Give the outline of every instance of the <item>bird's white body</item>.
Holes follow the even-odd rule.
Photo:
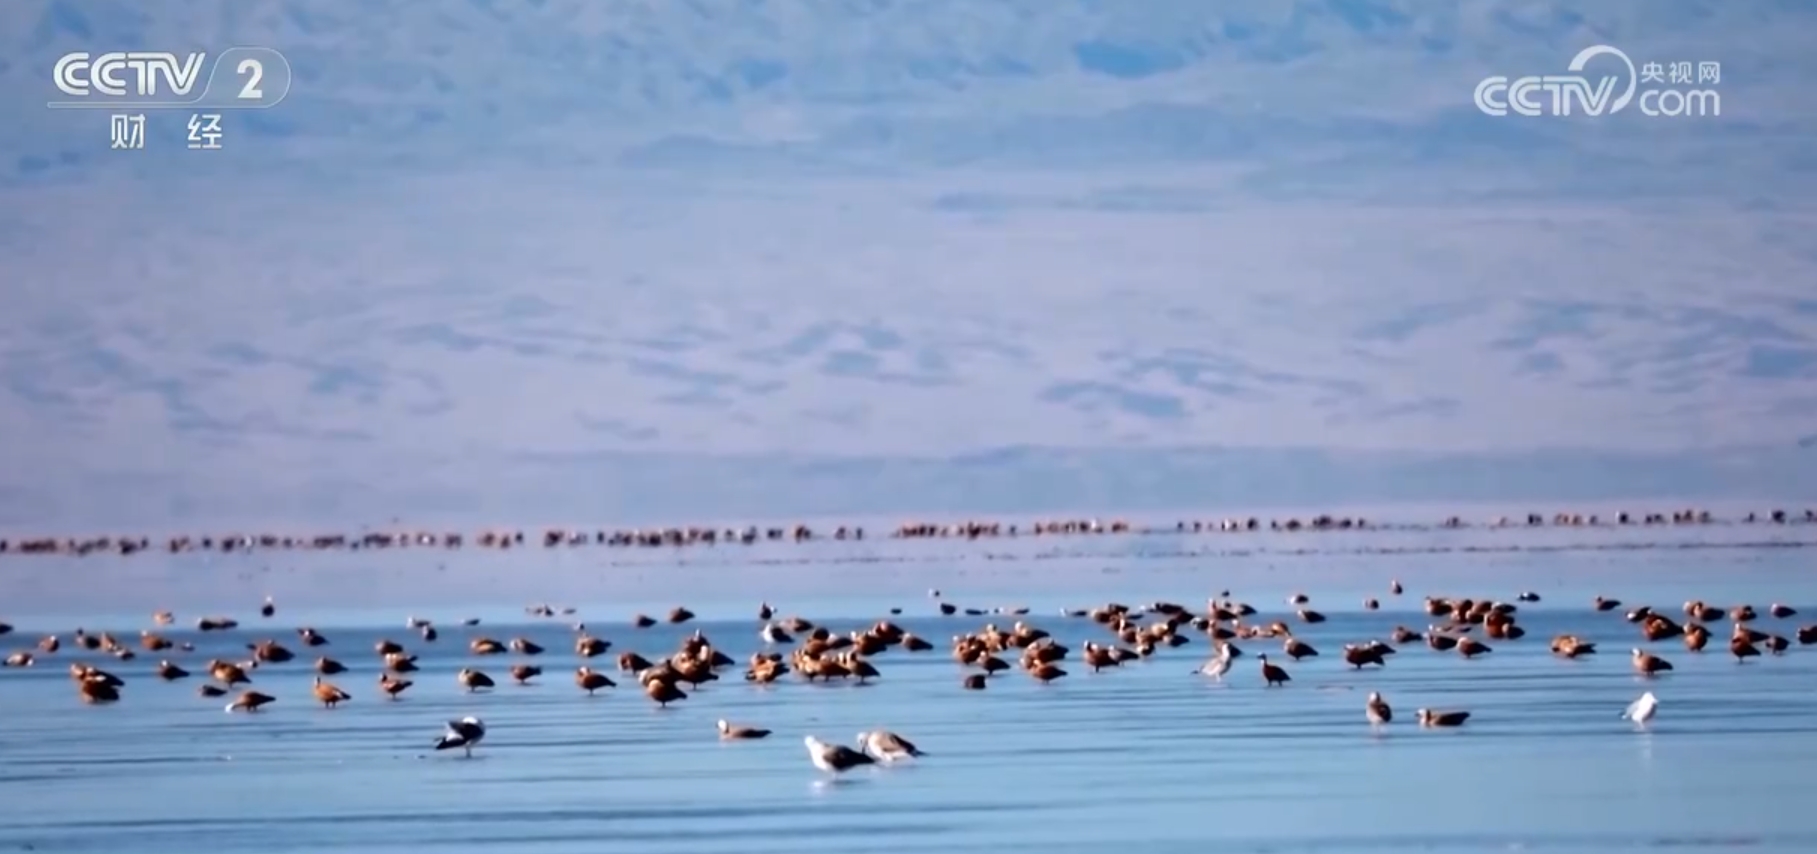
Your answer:
[[[875,760],[868,755],[843,745],[825,743],[812,736],[804,736],[804,742],[811,761],[818,769],[831,773],[840,773],[860,765],[873,764]]]
[[[481,720],[475,717],[469,716],[458,720],[448,722],[446,731],[435,743],[435,750],[443,750],[459,748],[470,757],[472,749],[484,739],[486,732],[485,726]]]
[[[1653,693],[1649,691],[1640,696],[1627,707],[1622,714],[1622,718],[1643,725],[1655,716],[1658,705],[1657,699]]]
[[[1217,654],[1200,668],[1199,673],[1220,681],[1225,674],[1229,671],[1232,665],[1232,660],[1226,648],[1220,647]]]

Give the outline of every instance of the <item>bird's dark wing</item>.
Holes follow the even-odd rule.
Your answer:
[[[834,745],[831,758],[835,765],[852,765],[873,764],[876,760],[868,754],[842,745]]]

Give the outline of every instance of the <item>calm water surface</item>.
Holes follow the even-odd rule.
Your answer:
[[[171,632],[198,645],[175,659],[195,670],[210,657],[244,658],[248,641],[276,636],[301,659],[255,670],[256,687],[281,699],[261,714],[233,715],[195,693],[196,678],[166,685],[148,675],[157,655],[121,662],[66,650],[0,676],[8,716],[0,738],[0,850],[55,852],[375,852],[412,847],[444,852],[844,852],[1091,851],[1169,842],[1220,851],[1585,851],[1746,846],[1755,851],[1811,852],[1817,844],[1817,816],[1801,783],[1817,754],[1817,646],[1741,665],[1721,651],[1690,655],[1675,641],[1653,646],[1679,669],[1647,684],[1632,674],[1625,651],[1640,639],[1620,613],[1592,613],[1587,602],[1599,593],[1676,612],[1683,600],[1792,604],[1800,615],[1758,624],[1782,635],[1817,619],[1817,579],[1808,549],[1753,547],[1419,554],[1269,553],[1222,557],[1130,551],[1041,560],[996,544],[991,559],[950,547],[937,562],[889,568],[891,543],[872,544],[871,565],[725,568],[737,554],[661,569],[605,595],[589,568],[560,583],[532,580],[554,556],[522,555],[512,564],[411,569],[440,614],[441,640],[425,644],[402,626],[408,604],[361,591],[353,577],[262,569],[221,582],[242,604],[236,633]],[[1223,685],[1191,673],[1209,652],[1203,640],[1097,676],[1071,661],[1072,676],[1048,687],[1011,672],[982,692],[963,692],[945,639],[995,618],[937,616],[925,590],[932,583],[962,606],[1031,605],[1031,620],[1074,646],[1104,630],[1057,614],[1060,607],[1169,598],[1195,607],[1223,587],[1272,616],[1287,617],[1286,594],[1304,589],[1331,620],[1295,629],[1325,655],[1288,665],[1293,684],[1265,690],[1252,656],[1275,645],[1253,640]],[[664,655],[695,627],[740,661],[758,648],[757,598],[841,630],[861,629],[901,606],[900,624],[937,642],[936,652],[883,654],[877,685],[744,684],[733,670],[668,711],[623,687],[589,699],[572,686],[572,620],[585,620],[618,651]],[[1530,634],[1475,662],[1409,645],[1381,671],[1351,672],[1340,661],[1341,644],[1431,622],[1418,608],[1423,594],[1512,598],[1528,588],[1545,597],[1519,614]],[[831,783],[805,761],[803,734],[843,741],[876,726],[913,738],[930,756],[906,766],[860,770]],[[469,638],[526,636],[546,646],[544,684],[466,695],[452,674],[477,665],[501,680],[515,656],[468,657]],[[148,597],[140,616],[10,614],[9,650],[75,627],[135,636],[161,602]],[[324,627],[330,653],[353,669],[332,679],[356,698],[333,712],[310,703],[308,651],[291,631],[302,623]],[[1367,691],[1382,691],[1407,721],[1418,706],[1470,709],[1475,717],[1460,731],[1422,731],[1401,722],[1372,734],[1361,713]],[[375,641],[392,637],[422,656],[415,686],[397,703],[377,698]],[[129,680],[119,705],[80,706],[64,668],[85,658]],[[447,718],[480,715],[491,731],[473,760],[427,751]],[[703,616],[690,626],[632,630],[627,615],[684,601]],[[1567,630],[1599,642],[1604,654],[1572,662],[1551,657],[1547,638]],[[1648,688],[1661,697],[1661,713],[1646,732],[1618,719],[1621,708]],[[581,609],[576,617],[530,621],[520,605],[555,591]],[[718,717],[776,730],[767,741],[719,743],[713,725]],[[460,605],[428,591],[449,573],[462,579]],[[280,594],[277,619],[249,613],[266,590]],[[1362,596],[1381,596],[1384,611],[1362,612]],[[1390,576],[1407,585],[1405,597],[1386,595]]]

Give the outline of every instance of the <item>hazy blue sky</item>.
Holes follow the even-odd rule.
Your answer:
[[[1536,2],[962,2],[146,0],[11,0],[0,10],[0,215],[0,527],[167,524],[186,519],[351,523],[392,517],[598,520],[977,508],[1687,495],[1813,496],[1817,429],[1817,249],[1813,213],[1817,5],[1791,0]],[[148,151],[108,151],[105,113],[48,110],[51,66],[64,51],[128,48],[217,51],[241,43],[279,48],[296,70],[292,94],[274,110],[226,115],[224,151],[184,151],[184,113],[153,115]],[[1644,62],[1721,62],[1721,117],[1489,117],[1471,102],[1482,76],[1561,74],[1575,52],[1605,42]]]

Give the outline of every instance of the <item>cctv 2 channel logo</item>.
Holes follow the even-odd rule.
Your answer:
[[[52,81],[62,97],[47,103],[48,107],[65,109],[176,108],[255,109],[273,107],[289,93],[292,77],[289,62],[279,51],[265,47],[231,47],[215,57],[211,67],[207,52],[123,51],[67,53],[52,68]]]

